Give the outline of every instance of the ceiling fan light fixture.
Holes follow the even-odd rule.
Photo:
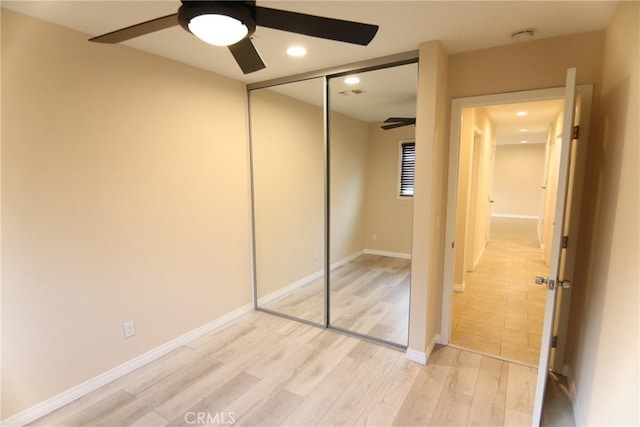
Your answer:
[[[227,4],[214,2],[184,2],[178,12],[178,22],[185,29],[208,44],[219,46],[228,46],[233,45],[250,36],[254,33],[256,25],[251,13],[247,8],[240,6],[231,7]]]
[[[220,46],[227,46],[235,44],[246,37],[248,33],[248,28],[239,20],[229,16],[217,14],[206,14],[199,15],[191,19],[188,25],[190,32],[200,39],[209,44]]]

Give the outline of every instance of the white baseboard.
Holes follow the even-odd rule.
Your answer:
[[[440,343],[440,334],[435,334],[433,337],[426,350],[426,354],[427,362],[435,347],[435,345]]]
[[[492,212],[491,217],[502,218],[524,219],[534,219],[538,221],[539,217],[535,215],[525,215],[509,214],[497,213],[493,213]]]
[[[398,258],[407,259],[411,259],[411,254],[409,253],[392,252],[388,251],[384,251],[372,249],[365,249],[364,252],[366,254],[376,255],[383,256]]]
[[[436,345],[440,343],[440,334],[436,334],[431,341],[424,352],[422,352],[408,348],[406,352],[406,359],[410,360],[419,364],[426,365],[427,361]]]
[[[483,255],[487,245],[485,242],[485,244],[476,258],[473,263],[473,270],[475,271],[476,268],[479,262]]]
[[[309,283],[322,277],[324,273],[324,269],[322,269],[313,273],[285,286],[258,299],[258,305],[261,306],[265,305]],[[329,269],[333,270],[346,264],[356,258],[364,254],[370,254],[384,256],[407,259],[411,259],[411,254],[365,249],[356,252],[331,264]]]
[[[253,310],[253,304],[247,304],[239,308],[199,327],[156,348],[78,385],[59,394],[45,401],[31,407],[5,420],[0,423],[4,427],[24,426],[95,390],[139,368],[204,335],[221,327],[227,323]]]
[[[464,292],[465,288],[465,283],[463,282],[462,284],[456,283],[453,284],[453,290],[457,292]]]
[[[586,425],[584,422],[583,413],[579,401],[577,397],[575,381],[571,370],[568,365],[563,365],[563,374],[567,377],[570,394],[570,398],[572,406],[574,421],[576,426],[582,426]]]
[[[406,352],[406,359],[420,364],[425,365],[427,360],[427,356],[425,352],[421,352],[408,348]]]
[[[361,250],[350,255],[335,262],[331,264],[330,268],[333,270],[341,266],[366,253],[366,250]]]
[[[302,278],[273,292],[270,293],[258,299],[258,306],[262,306],[267,304],[281,297],[286,294],[295,290],[311,282],[320,278],[324,275],[324,270],[320,270]]]
[[[268,294],[258,299],[258,306],[263,306],[299,288],[320,278],[324,275],[324,268],[300,279],[275,291]],[[337,261],[331,264],[330,269],[333,270],[345,264],[362,255],[365,250],[359,251]]]

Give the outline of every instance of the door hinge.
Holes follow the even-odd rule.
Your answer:
[[[556,348],[557,346],[558,338],[557,336],[553,336],[552,338],[551,345],[552,348]]]
[[[452,249],[454,249],[455,245],[455,243],[456,242],[452,241],[451,246]]]
[[[566,249],[568,246],[568,242],[569,236],[563,236],[562,239],[562,248]]]
[[[573,127],[572,135],[572,139],[578,139],[579,137],[579,131],[580,127],[577,125]]]

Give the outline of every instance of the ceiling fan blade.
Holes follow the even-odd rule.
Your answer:
[[[381,126],[382,129],[387,130],[388,130],[405,126],[408,126],[413,124],[415,123],[407,122],[403,122],[401,123],[397,123],[386,125]]]
[[[415,122],[415,118],[401,117],[390,117],[385,120],[384,123],[392,123],[397,122],[408,123]]]
[[[151,20],[113,31],[109,33],[94,37],[88,40],[93,42],[108,43],[118,43],[124,41],[143,35],[178,25],[177,13],[173,14]]]
[[[247,74],[266,68],[266,67],[250,38],[246,38],[235,44],[228,47],[244,74]]]
[[[256,5],[255,12],[256,25],[275,29],[326,39],[361,45],[365,46],[369,44],[377,32],[379,26],[318,16],[257,6]]]

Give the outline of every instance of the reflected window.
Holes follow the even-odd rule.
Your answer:
[[[415,141],[406,141],[400,143],[399,158],[399,195],[401,197],[413,197],[414,193],[415,162]]]

